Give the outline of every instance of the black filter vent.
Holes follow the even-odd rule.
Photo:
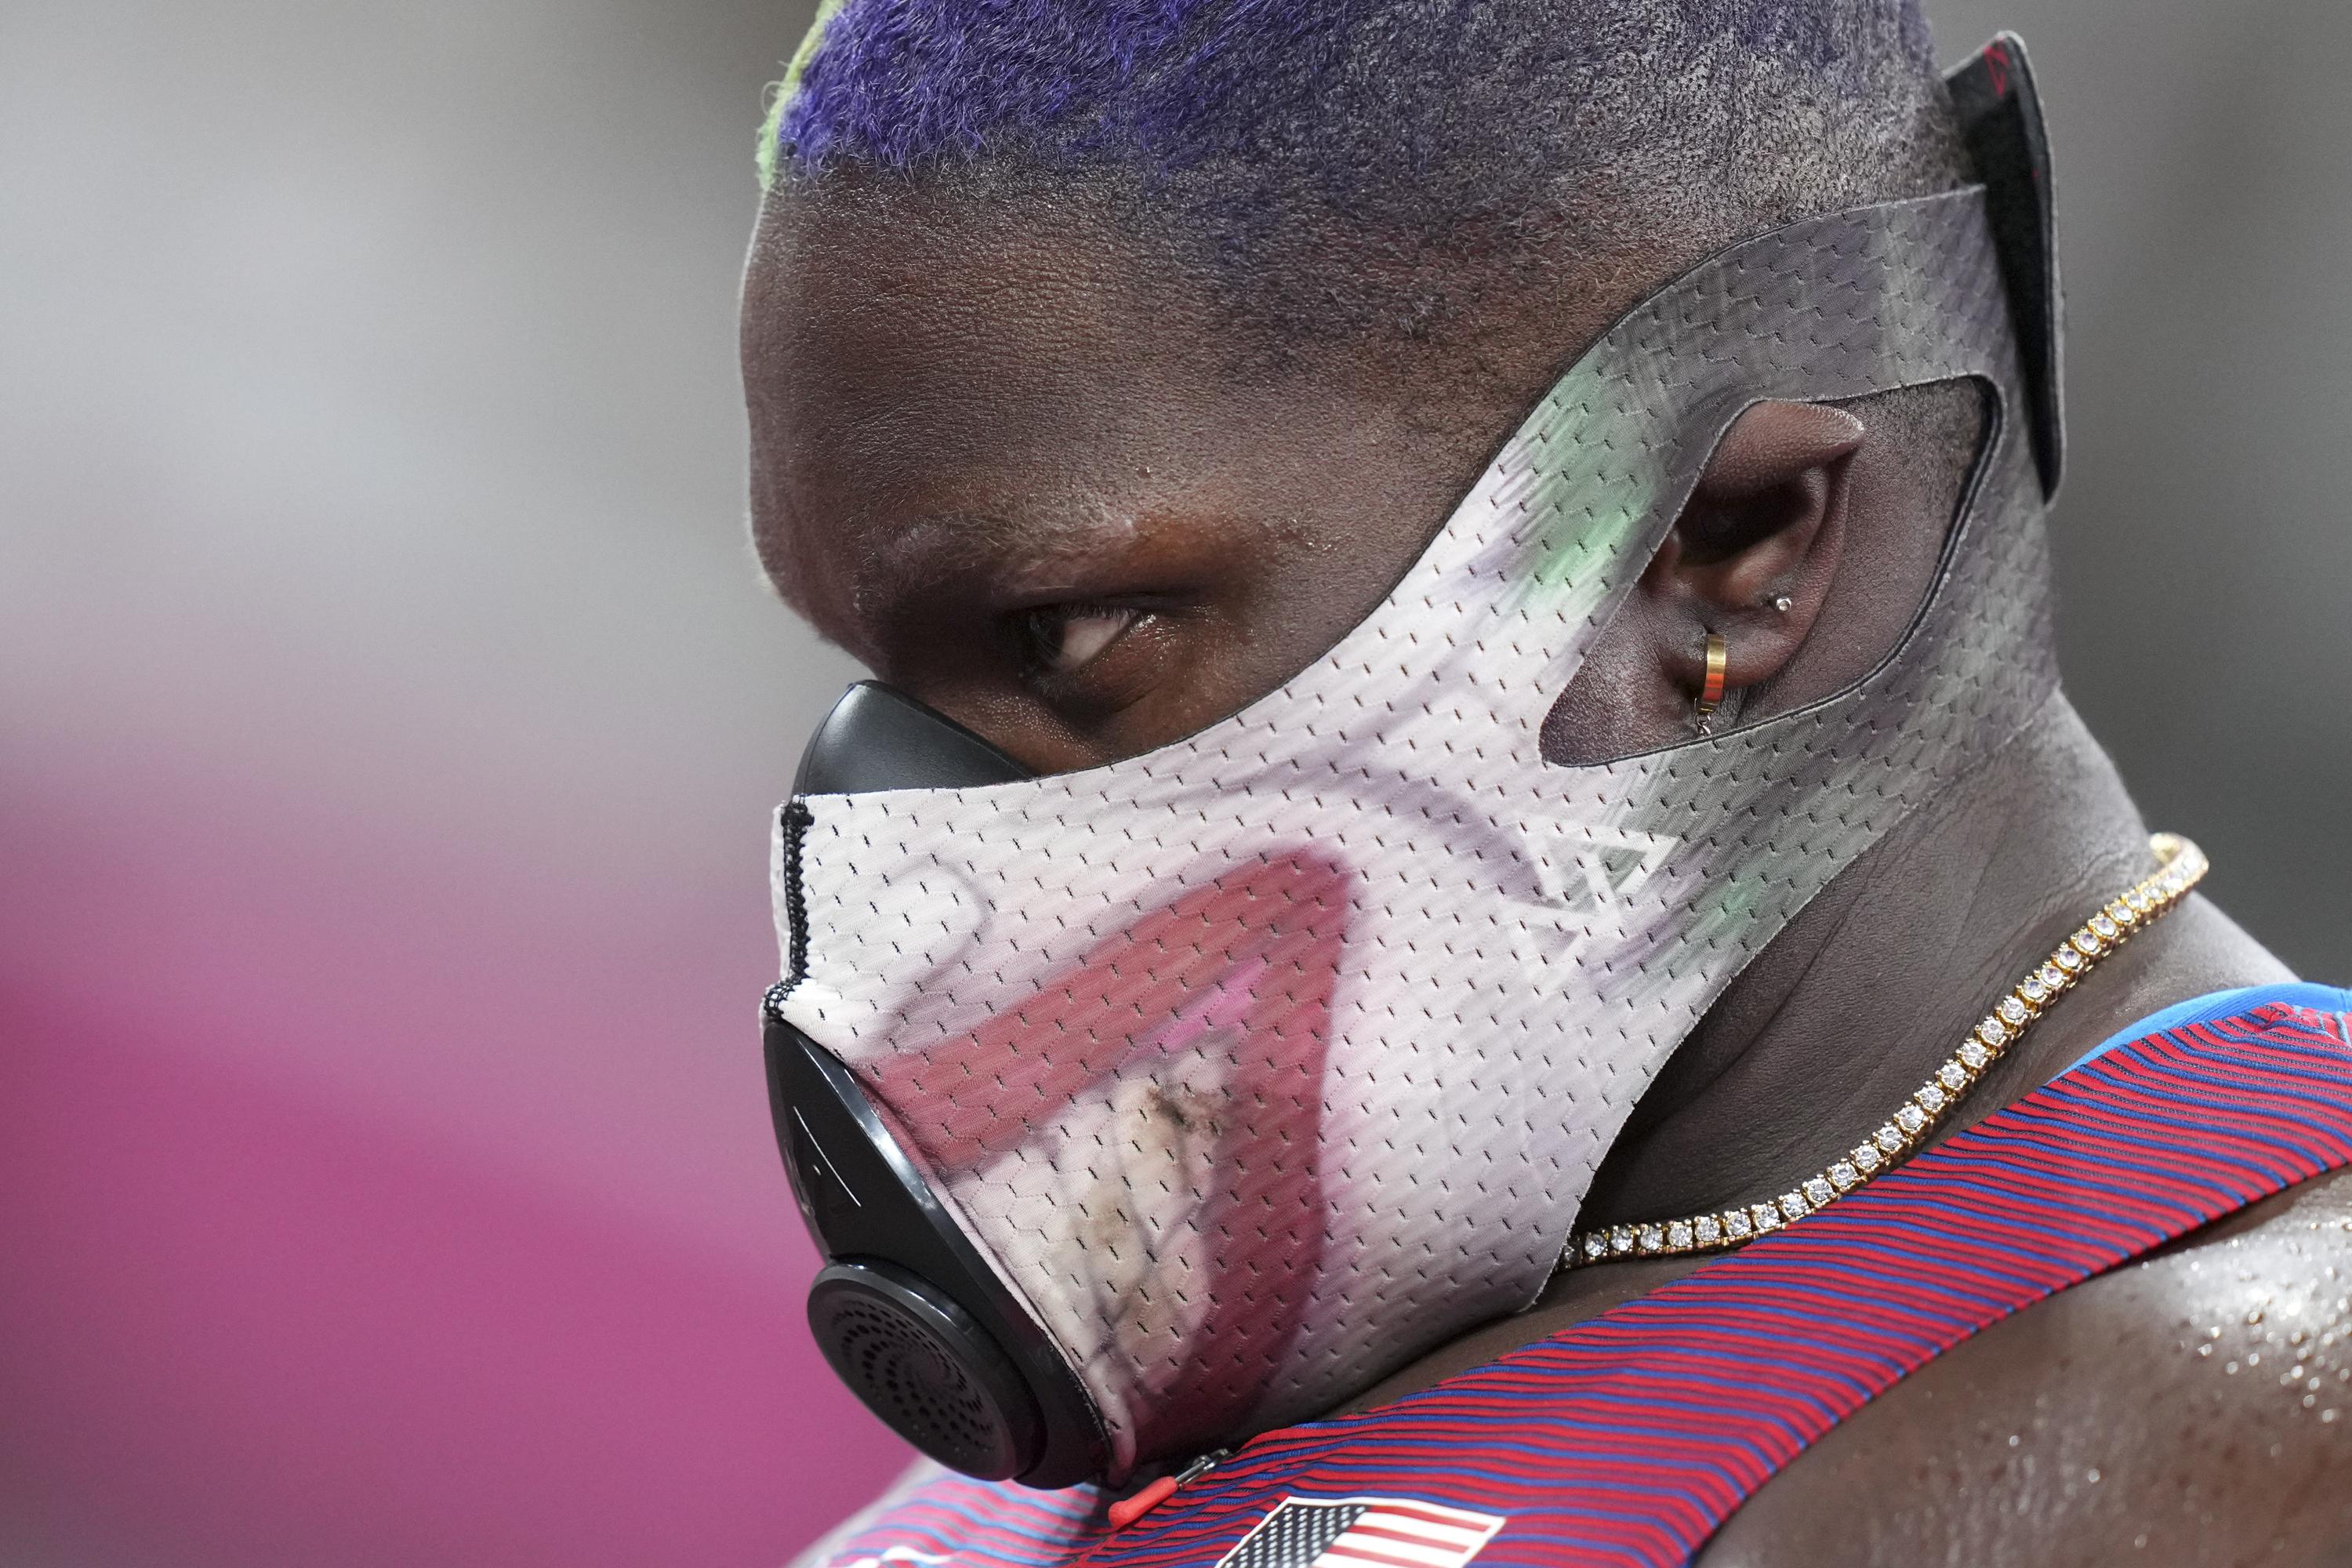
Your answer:
[[[809,1321],[817,1343],[838,1375],[880,1419],[929,1457],[949,1468],[986,1479],[1008,1479],[1028,1469],[1038,1455],[1043,1434],[1036,1405],[997,1345],[965,1313],[912,1276],[883,1263],[852,1261],[830,1266],[817,1278],[809,1300]]]

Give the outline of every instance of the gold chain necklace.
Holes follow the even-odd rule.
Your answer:
[[[2210,864],[2194,844],[2176,835],[2158,834],[2150,841],[2160,869],[2107,903],[2006,995],[1919,1089],[1896,1109],[1892,1118],[1842,1159],[1774,1200],[1675,1220],[1599,1227],[1572,1234],[1559,1261],[1562,1269],[1633,1258],[1698,1254],[1728,1249],[1816,1213],[1891,1169],[1921,1146],[1936,1128],[2055,1000],[2133,935],[2169,911],[2202,879]]]

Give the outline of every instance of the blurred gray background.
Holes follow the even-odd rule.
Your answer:
[[[763,886],[764,826],[806,729],[855,671],[771,601],[746,550],[732,321],[762,91],[806,26],[807,5],[733,0],[223,0],[7,1],[0,21],[0,1556],[13,1563],[777,1562],[885,1477],[902,1453],[815,1368],[796,1305],[810,1266],[765,1130],[751,1006],[773,964]],[[2195,835],[2215,856],[2214,896],[2312,978],[2349,978],[2352,544],[2337,488],[2352,418],[2350,9],[2331,0],[1928,0],[1949,58],[2007,25],[2026,35],[2050,100],[2071,297],[2074,457],[2058,530],[2067,679],[2156,824]]]

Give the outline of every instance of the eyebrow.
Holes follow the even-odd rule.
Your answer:
[[[1067,563],[1091,561],[1106,548],[1133,540],[1141,527],[1133,518],[1051,516],[1037,514],[942,513],[924,517],[879,539],[871,555],[876,567],[903,580],[924,581],[985,569],[1001,586],[1021,591],[1021,577],[1034,578],[1038,592],[1060,585],[1054,574]]]
[[[1071,591],[1075,569],[1099,560],[1106,551],[1134,539],[1142,525],[1131,518],[960,512],[929,514],[874,536],[854,577],[855,614],[870,625],[893,614],[898,601],[922,596],[961,581],[984,586],[998,597],[1048,602],[1054,594]]]

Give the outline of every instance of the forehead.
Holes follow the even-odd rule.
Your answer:
[[[1043,435],[1063,441],[1076,429],[1132,422],[1169,398],[1219,378],[1213,352],[1219,327],[1201,293],[1143,250],[1070,211],[1019,200],[961,201],[931,194],[846,191],[809,196],[780,192],[766,204],[747,276],[743,328],[746,377],[755,411],[778,414],[835,465],[853,465],[880,479],[919,458],[930,464],[1003,455]]]
[[[1204,268],[1185,230],[1088,203],[1088,193],[923,188],[918,182],[788,181],[770,195],[747,273],[742,346],[751,437],[753,532],[764,563],[789,601],[872,667],[884,668],[892,637],[986,583],[1004,601],[1115,574],[1078,570],[1088,552],[1150,552],[1216,537],[1234,546],[1224,576],[1256,583],[1268,572],[1311,572],[1297,590],[1360,596],[1375,577],[1383,590],[1543,389],[1649,279],[1620,256],[1589,255],[1538,270],[1464,271],[1461,311],[1448,331],[1420,321],[1299,335]],[[1314,270],[1341,289],[1350,257],[1326,253]],[[1274,535],[1297,544],[1280,562],[1255,552]]]
[[[1331,353],[1293,362],[1165,250],[1067,205],[850,190],[771,197],[747,275],[742,344],[752,426],[754,527],[765,559],[794,602],[859,652],[857,616],[910,577],[987,566],[1011,592],[1014,569],[1066,577],[1066,559],[1176,513],[1219,516],[1234,528],[1307,526],[1349,495],[1355,476],[1428,465],[1441,490],[1460,481],[1463,452],[1424,442],[1430,380],[1385,374]],[[1444,404],[1476,456],[1505,420],[1464,400]]]
[[[1391,320],[1362,320],[1377,258],[1325,252],[1296,284],[1324,298],[1348,325],[1294,321],[1205,261],[1182,225],[1121,216],[1082,193],[940,189],[837,180],[779,186],[764,205],[746,277],[741,348],[754,422],[781,419],[805,434],[824,433],[829,458],[889,477],[919,450],[926,458],[1006,456],[1042,437],[1062,451],[1076,430],[1192,435],[1268,408],[1287,412],[1258,430],[1271,443],[1297,438],[1318,411],[1341,418],[1381,417],[1439,437],[1461,432],[1490,443],[1654,271],[1654,258],[1595,252],[1534,270],[1461,265],[1452,276],[1462,308],[1441,327],[1408,310]]]
[[[1026,206],[854,194],[840,199],[770,199],[746,279],[743,347],[754,452],[754,524],[764,555],[796,602],[832,634],[852,641],[850,621],[869,602],[913,579],[1021,557],[1046,572],[1064,550],[1083,550],[1108,513],[1129,510],[1139,480],[1202,450],[1223,415],[1232,380],[1216,363],[1217,325],[1195,293],[1101,230]]]

